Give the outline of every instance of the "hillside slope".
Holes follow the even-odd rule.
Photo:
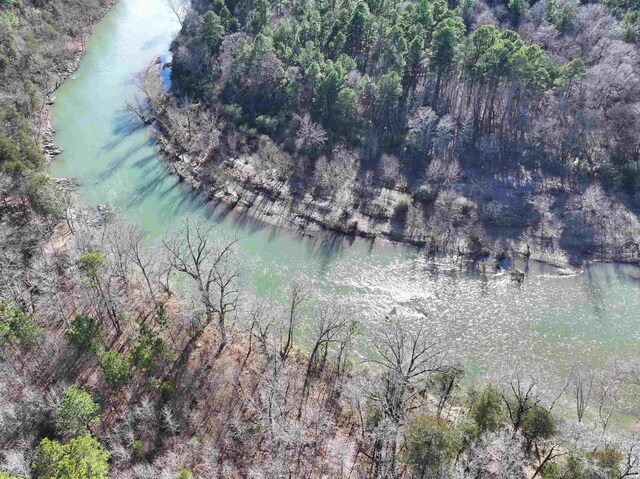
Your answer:
[[[474,257],[518,251],[553,262],[580,261],[586,258],[637,262],[639,229],[637,200],[640,64],[634,5],[543,1],[534,2],[436,1],[404,2],[392,0],[362,1],[194,1],[191,9],[176,10],[183,27],[174,45],[172,100],[156,97],[155,108],[168,138],[164,146],[175,158],[173,169],[212,197],[252,211],[267,221],[308,229],[318,226],[372,236],[385,236]]]

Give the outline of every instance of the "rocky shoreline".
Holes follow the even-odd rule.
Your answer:
[[[227,205],[236,216],[247,215],[258,221],[277,227],[284,227],[304,235],[313,236],[325,231],[371,239],[383,239],[422,247],[426,247],[426,241],[409,236],[398,235],[390,230],[359,227],[358,220],[353,219],[347,223],[339,221],[340,212],[331,209],[331,205],[315,202],[307,194],[294,203],[295,192],[283,182],[261,183],[252,181],[251,172],[241,160],[231,158],[223,161],[223,167],[239,181],[226,183],[220,187],[206,184],[199,174],[202,165],[196,160],[185,155],[178,155],[173,146],[170,132],[163,126],[161,121],[156,121],[154,132],[155,141],[163,155],[166,168],[196,192],[205,195],[208,200]]]
[[[380,210],[376,216],[368,216],[357,210],[348,211],[331,201],[319,201],[308,193],[293,190],[286,182],[266,182],[257,180],[251,169],[241,158],[225,158],[221,163],[231,179],[221,186],[209,184],[203,180],[199,173],[203,165],[197,159],[177,153],[170,130],[162,120],[162,115],[155,111],[154,131],[155,140],[163,154],[165,167],[197,192],[205,196],[211,201],[222,204],[229,208],[229,214],[239,218],[248,217],[255,221],[289,230],[305,236],[315,237],[326,233],[343,235],[348,238],[358,237],[373,241],[384,241],[415,246],[429,251],[449,254],[471,261],[498,265],[504,260],[519,258],[534,259],[563,269],[569,265],[565,262],[559,262],[541,255],[533,255],[519,245],[512,244],[507,247],[494,245],[491,249],[473,253],[465,252],[465,240],[452,241],[448,249],[439,250],[429,243],[429,239],[406,227],[399,229],[394,219],[394,208],[399,202],[412,200],[409,194],[393,189],[386,189],[377,205]],[[50,110],[55,101],[52,93],[79,68],[85,49],[85,42],[92,32],[92,28],[118,1],[112,0],[94,22],[88,26],[83,36],[73,42],[76,49],[73,59],[58,73],[58,78],[50,91],[40,112],[40,144],[48,165],[63,151],[55,142],[55,130],[51,123]],[[67,178],[57,182],[62,189],[73,190],[80,186],[77,181]],[[159,75],[162,64],[159,60],[150,70]]]
[[[541,251],[530,250],[527,243],[495,242],[472,252],[467,239],[462,237],[452,239],[446,249],[440,249],[429,242],[429,238],[408,227],[398,228],[394,216],[394,210],[398,202],[411,202],[411,194],[386,188],[382,194],[382,210],[377,218],[365,215],[359,210],[349,211],[330,201],[320,201],[307,192],[294,190],[287,182],[279,181],[268,182],[260,181],[252,166],[241,158],[221,158],[219,161],[225,180],[221,185],[208,180],[207,167],[203,159],[178,151],[178,142],[171,132],[170,122],[165,109],[152,107],[154,138],[161,152],[164,166],[195,192],[227,208],[230,216],[241,219],[246,218],[264,224],[289,230],[304,236],[317,237],[326,234],[339,234],[350,240],[357,237],[374,242],[379,241],[415,246],[433,254],[444,253],[472,263],[477,263],[481,269],[492,268],[499,269],[504,268],[514,271],[509,265],[515,259],[539,261],[568,272],[571,268],[568,261],[560,260]],[[150,75],[159,75],[162,64],[158,61],[148,69]],[[169,96],[164,96],[163,102],[171,101]]]
[[[358,237],[373,241],[382,241],[416,246],[430,253],[442,253],[454,256],[464,261],[478,264],[480,268],[497,268],[508,264],[515,259],[533,260],[564,269],[600,259],[576,252],[571,261],[552,250],[547,250],[525,240],[504,239],[495,234],[473,244],[473,227],[452,234],[446,248],[442,248],[421,230],[412,228],[406,218],[396,222],[395,211],[399,203],[411,204],[412,196],[408,192],[385,188],[376,200],[377,216],[363,214],[364,208],[345,208],[343,203],[320,199],[299,187],[295,188],[285,181],[264,181],[245,157],[232,155],[222,156],[219,152],[215,162],[222,181],[212,181],[211,164],[206,164],[207,154],[199,152],[185,153],[173,132],[164,107],[152,108],[155,140],[163,154],[165,167],[193,190],[214,202],[223,205],[232,217],[284,228],[305,236],[320,236],[327,233],[343,235],[349,240]],[[50,162],[61,151],[53,140],[54,130],[51,126],[47,106],[42,138],[43,149]],[[72,65],[66,70],[71,75],[79,65],[84,49],[80,48]],[[159,60],[148,69],[152,75],[159,76],[163,64]],[[171,103],[170,95],[164,93],[161,102]],[[599,261],[623,262],[619,258],[605,259]],[[150,104],[159,103],[157,97]],[[354,197],[358,202],[364,199]]]

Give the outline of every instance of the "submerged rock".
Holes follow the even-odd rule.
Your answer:
[[[525,273],[517,269],[513,269],[510,273],[512,281],[519,283],[522,283],[525,277]]]

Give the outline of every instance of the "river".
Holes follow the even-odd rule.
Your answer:
[[[523,284],[514,284],[508,275],[471,273],[448,259],[428,260],[415,248],[332,237],[308,239],[242,218],[228,216],[192,193],[164,170],[149,129],[143,127],[124,107],[125,100],[135,94],[134,76],[160,55],[167,59],[168,47],[179,26],[160,0],[121,0],[94,29],[79,70],[56,93],[57,100],[51,112],[57,141],[65,152],[51,164],[51,175],[80,179],[80,201],[89,207],[108,202],[123,216],[157,237],[177,226],[186,214],[218,223],[217,230],[239,238],[239,253],[244,259],[247,288],[260,294],[281,295],[282,287],[296,276],[306,277],[322,295],[335,297],[356,309],[366,327],[374,327],[394,306],[408,321],[423,324],[433,336],[454,345],[456,351],[477,372],[492,371],[517,359],[543,364],[548,372],[562,375],[574,360],[600,367],[614,356],[636,353],[640,342],[640,270],[625,265],[598,265],[567,277],[544,265],[532,265]]]

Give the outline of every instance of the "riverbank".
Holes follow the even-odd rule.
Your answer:
[[[119,0],[109,0],[109,2],[102,8],[97,16],[92,20],[90,24],[86,25],[83,32],[79,37],[72,39],[69,46],[73,53],[71,60],[56,70],[51,71],[53,78],[45,93],[43,105],[39,112],[39,126],[38,141],[48,166],[54,158],[64,151],[56,144],[55,137],[56,132],[51,121],[51,107],[55,102],[55,97],[51,96],[66,80],[78,70],[83,56],[85,52],[85,44],[87,40],[91,35],[94,26],[117,4]]]
[[[317,236],[326,231],[350,237],[357,236],[365,239],[389,241],[425,248],[432,253],[439,252],[456,255],[472,260],[500,260],[510,257],[531,257],[532,253],[522,242],[490,243],[489,239],[477,236],[469,224],[451,225],[444,234],[436,234],[435,228],[426,232],[411,206],[413,199],[407,190],[381,187],[375,198],[358,196],[341,185],[333,185],[339,190],[336,195],[317,194],[282,178],[264,176],[255,165],[256,151],[233,156],[229,150],[228,139],[222,132],[216,140],[221,141],[213,148],[185,135],[176,125],[179,121],[180,109],[176,108],[174,100],[157,85],[162,64],[158,62],[147,71],[154,85],[144,88],[155,122],[154,137],[163,154],[165,167],[193,190],[214,202],[224,204],[235,217],[246,216],[269,225],[280,227],[308,236]],[[564,266],[567,262],[555,261],[547,255],[544,261]],[[340,183],[341,178],[336,177],[328,181]],[[353,177],[349,186],[353,187],[357,180]],[[458,207],[465,209],[465,202],[459,202]],[[199,111],[191,117],[197,122]],[[536,259],[542,259],[544,254],[538,254]],[[350,209],[347,204],[359,205]]]
[[[637,264],[640,258],[640,224],[634,211],[635,201],[578,182],[568,185],[558,178],[539,178],[527,171],[502,175],[488,175],[476,171],[458,172],[455,180],[444,184],[433,181],[420,186],[397,180],[376,182],[369,175],[350,170],[348,153],[339,153],[324,165],[326,171],[313,170],[304,157],[288,155],[263,136],[247,131],[237,131],[220,121],[211,126],[211,113],[198,105],[180,106],[156,83],[155,87],[145,88],[156,122],[155,135],[157,144],[164,154],[166,168],[196,191],[214,202],[224,204],[231,214],[286,228],[304,235],[316,236],[325,232],[412,245],[423,248],[428,252],[449,254],[468,261],[498,264],[503,260],[530,259],[562,268],[584,265],[591,262],[616,262]],[[149,70],[150,76],[159,76],[160,63]],[[280,163],[287,163],[289,174],[282,174]],[[194,125],[187,132],[184,124]]]
[[[560,438],[548,438],[534,449],[544,454],[528,454],[525,436],[514,429],[501,404],[510,387],[528,387],[537,406],[551,409],[558,398],[533,388],[550,385],[528,371],[506,377],[483,395],[492,392],[495,425],[486,431],[475,424],[484,424],[474,407],[478,395],[469,395],[461,383],[462,369],[449,354],[435,347],[425,329],[412,335],[403,319],[392,314],[372,339],[370,349],[381,353],[365,363],[354,349],[357,330],[348,311],[328,306],[318,311],[308,351],[285,342],[287,325],[302,320],[299,296],[292,292],[290,309],[267,302],[240,302],[233,324],[227,326],[228,343],[220,353],[220,327],[193,316],[193,304],[181,297],[180,289],[163,288],[161,271],[153,271],[149,284],[143,278],[147,270],[128,262],[123,276],[118,273],[118,258],[129,254],[122,225],[111,225],[108,229],[79,233],[77,241],[106,260],[96,277],[112,301],[100,302],[100,294],[85,280],[72,235],[62,229],[44,250],[44,259],[57,263],[59,312],[45,308],[46,295],[36,288],[33,316],[42,326],[42,340],[11,357],[12,370],[0,370],[0,381],[10,393],[5,402],[21,414],[25,405],[32,411],[54,392],[73,384],[94,396],[101,418],[89,430],[111,453],[111,477],[138,478],[143,465],[146,477],[178,477],[182,468],[201,476],[248,477],[272,471],[274,462],[292,477],[371,477],[371,469],[399,461],[397,477],[410,477],[405,451],[416,438],[414,424],[424,424],[424,431],[451,435],[455,449],[441,469],[467,470],[479,451],[492,451],[472,476],[502,467],[502,455],[519,458],[510,477],[532,477],[545,461],[551,446],[580,455],[583,451],[570,449]],[[21,444],[23,451],[36,446],[48,415],[11,414],[4,418],[12,427],[2,428],[0,444]],[[83,319],[102,318],[99,332],[87,334],[80,343],[73,334]],[[116,332],[109,321],[108,304],[116,306],[122,331]],[[164,256],[156,251],[144,251],[143,268]],[[399,389],[386,378],[407,374]],[[615,443],[624,452],[635,443]],[[590,446],[604,448],[602,436]],[[401,354],[401,363],[387,360]],[[608,433],[606,446],[617,436]],[[566,424],[558,421],[558,429],[563,432]],[[24,416],[31,420],[26,425],[20,422]]]

